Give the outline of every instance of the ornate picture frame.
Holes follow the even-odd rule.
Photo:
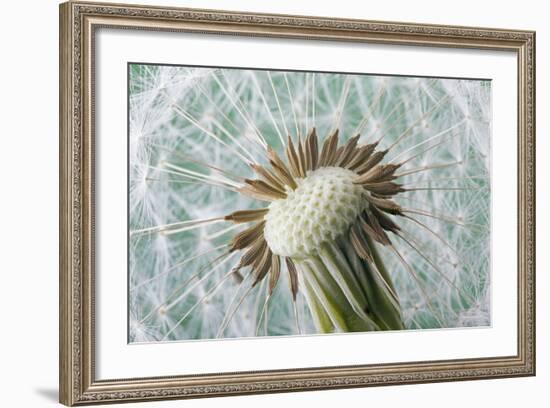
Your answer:
[[[95,403],[124,402],[326,389],[527,376],[535,375],[535,32],[527,31],[355,20],[129,5],[71,2],[60,4],[60,334],[60,402],[69,406]],[[98,293],[96,274],[96,193],[101,186],[96,179],[96,128],[95,70],[96,32],[105,28],[115,30],[137,30],[144,33],[196,33],[248,38],[290,39],[351,44],[372,44],[401,47],[413,46],[457,50],[500,51],[514,54],[517,62],[517,141],[517,265],[514,274],[517,284],[516,352],[508,355],[422,361],[394,362],[345,365],[245,371],[235,370],[213,373],[194,373],[182,375],[151,375],[104,379],[97,377],[96,318],[95,310]]]

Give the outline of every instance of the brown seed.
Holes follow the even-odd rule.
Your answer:
[[[318,141],[316,133],[316,129],[313,127],[306,138],[305,145],[306,154],[307,170],[315,170],[317,167],[319,158],[318,155]]]
[[[239,273],[239,268],[241,267],[235,267],[232,272],[232,276],[236,283],[239,284],[243,282],[244,278],[240,272]]]
[[[351,170],[355,170],[367,161],[370,157],[374,151],[378,144],[378,142],[358,147],[356,150],[356,153],[348,165],[347,168]]]
[[[406,191],[402,187],[402,185],[397,183],[391,182],[381,182],[379,183],[371,183],[363,184],[363,187],[372,193],[383,196],[391,196],[401,192]]]
[[[274,201],[274,197],[271,195],[263,194],[258,192],[254,189],[249,186],[245,186],[238,189],[237,188],[237,192],[238,192],[249,197],[254,198],[261,201],[267,201],[269,202]]]
[[[336,152],[335,152],[331,162],[329,165],[333,166],[337,166],[343,154],[344,148],[344,146],[339,146],[338,148],[337,146]]]
[[[277,189],[273,187],[269,184],[262,180],[258,180],[244,179],[245,183],[251,188],[259,194],[262,194],[266,196],[271,196],[274,200],[279,199],[285,199],[287,196],[285,192]]]
[[[294,263],[291,258],[287,257],[285,259],[289,275],[290,286],[293,297],[293,300],[296,301],[296,297],[298,292],[298,279],[296,267]]]
[[[245,210],[236,211],[224,217],[225,220],[234,222],[235,223],[244,223],[248,222],[261,220],[269,210],[268,208],[261,208],[263,209]]]
[[[261,256],[256,259],[252,266],[252,272],[255,279],[251,287],[253,287],[265,277],[269,271],[271,267],[272,259],[272,253],[268,246],[266,245]]]
[[[396,170],[401,166],[397,164],[385,164],[383,165],[379,165],[374,167],[370,170],[362,174],[356,179],[355,183],[361,184],[370,183],[376,183],[384,181],[391,181],[397,178],[394,174]]]
[[[331,166],[333,162],[334,156],[335,155],[338,143],[338,129],[337,129],[324,141],[320,157],[319,167],[324,167]]]
[[[370,208],[372,215],[376,217],[379,223],[383,229],[396,233],[402,229],[388,216],[388,215],[383,212],[379,211],[376,207],[372,206],[370,206]]]
[[[272,165],[274,173],[288,186],[292,189],[296,189],[297,185],[285,163],[281,160],[275,151],[270,147],[268,147],[268,157],[271,165]]]
[[[255,262],[258,257],[261,256],[263,249],[267,246],[267,242],[263,239],[263,235],[254,241],[248,248],[241,258],[239,265],[239,269],[240,268],[250,265]]]
[[[280,257],[276,255],[272,255],[271,261],[271,266],[269,280],[269,295],[271,295],[278,281],[280,273]]]
[[[362,228],[366,234],[376,241],[383,245],[390,245],[391,241],[376,219],[377,218],[369,217],[368,214],[364,211],[363,217],[359,217],[359,221]]]
[[[284,181],[278,178],[274,173],[260,165],[255,164],[251,164],[252,169],[267,183],[278,190],[284,192],[285,190],[284,185],[285,185]]]
[[[350,162],[356,151],[356,147],[360,136],[358,133],[357,135],[349,139],[344,146],[343,151],[337,163],[338,166],[345,168],[349,162]]]
[[[355,170],[358,174],[362,174],[368,171],[378,164],[384,158],[387,153],[387,149],[383,151],[379,151],[375,152],[370,156],[368,160],[367,160]]]
[[[289,165],[292,176],[300,179],[301,175],[298,156],[291,138],[289,134],[287,141],[287,146],[285,152]]]
[[[242,249],[252,244],[257,239],[261,237],[263,241],[263,230],[265,225],[265,221],[262,221],[239,233],[233,237],[230,248],[230,252],[240,249]]]
[[[389,199],[373,197],[372,195],[364,195],[371,205],[375,206],[379,210],[395,215],[403,215],[402,209],[397,203]]]
[[[350,240],[355,251],[358,256],[363,259],[372,262],[373,260],[372,255],[368,246],[368,242],[364,235],[365,233],[361,228],[359,224],[354,224],[350,230]]]
[[[297,144],[300,173],[301,177],[305,179],[307,172],[307,166],[305,154],[303,145],[301,140],[299,136],[298,140],[298,144]]]

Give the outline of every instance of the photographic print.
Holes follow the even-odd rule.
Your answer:
[[[491,208],[491,80],[477,79],[387,76],[379,74],[287,71],[259,69],[128,63],[128,339],[130,343],[273,336],[308,335],[398,330],[419,330],[490,326],[491,260],[490,246]]]
[[[73,1],[60,4],[59,275],[59,400],[66,405],[145,401],[533,376],[536,370],[535,295],[535,32],[527,30],[426,24],[122,4],[110,5]]]

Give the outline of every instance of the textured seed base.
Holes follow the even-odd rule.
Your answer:
[[[264,236],[272,252],[278,255],[292,257],[298,259],[306,258],[317,253],[318,248],[325,242],[334,240],[348,230],[351,224],[364,209],[365,202],[364,197],[365,191],[362,186],[353,184],[357,174],[349,170],[337,167],[326,167],[310,172],[305,179],[298,179],[298,187],[293,191],[289,191],[286,199],[278,200],[271,203],[269,211],[265,217],[266,221]]]

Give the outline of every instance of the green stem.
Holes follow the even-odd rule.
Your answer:
[[[392,281],[391,277],[386,268],[383,262],[376,245],[370,236],[366,235],[367,242],[372,255],[374,263],[376,267],[380,274],[389,286],[395,294],[395,288]]]
[[[296,266],[301,270],[303,287],[307,302],[315,322],[316,326],[320,332],[325,333],[336,331],[348,331],[344,316],[342,313],[342,308],[334,302],[334,298],[328,296],[324,286],[320,283],[312,267],[307,263],[302,263]]]
[[[359,258],[350,243],[343,240],[337,243],[324,244],[317,255],[295,263],[301,280],[301,286],[318,332],[322,333],[385,330],[399,330],[404,328],[402,323],[399,304],[396,298],[391,279],[373,242],[368,242],[373,256],[373,263],[371,264]]]

